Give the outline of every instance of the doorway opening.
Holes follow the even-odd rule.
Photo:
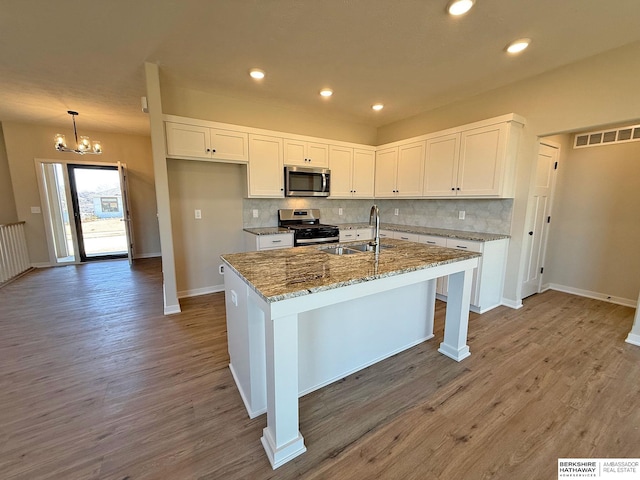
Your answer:
[[[78,245],[78,253],[82,262],[93,260],[119,258],[127,258],[127,240],[123,202],[118,168],[113,166],[104,166],[67,164],[70,191],[73,206],[74,226],[76,230]]]
[[[60,163],[39,161],[38,170],[44,209],[51,262],[57,264],[75,263],[100,260],[128,258],[131,263],[133,245],[130,227],[130,210],[128,204],[126,168],[121,164]]]

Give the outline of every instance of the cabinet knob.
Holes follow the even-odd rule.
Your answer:
[[[529,231],[528,233],[531,237],[534,233],[533,231]]]
[[[216,153],[216,150],[214,149],[210,150],[213,152],[211,153]]]
[[[453,191],[455,191],[455,188],[453,187],[450,189]]]
[[[460,187],[458,187],[455,189],[459,191],[460,189]]]
[[[212,150],[210,148],[206,148],[206,152],[208,153]]]

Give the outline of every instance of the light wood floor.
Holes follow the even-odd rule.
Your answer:
[[[149,258],[130,268],[124,260],[33,271],[0,290],[0,479],[29,479],[309,479],[556,479],[557,457],[640,457],[640,349],[623,342],[632,325],[634,309],[550,291],[527,299],[522,310],[499,308],[481,316],[472,315],[469,340],[472,356],[459,364],[436,352],[442,337],[443,304],[438,302],[436,338],[301,399],[301,430],[309,451],[273,472],[259,441],[266,418],[248,419],[228,368],[223,293],[183,300],[183,313],[165,317],[162,313],[160,262]]]

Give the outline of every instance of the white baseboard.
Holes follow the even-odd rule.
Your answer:
[[[153,253],[137,253],[134,255],[134,259],[138,259],[151,258],[161,257],[161,253],[159,252],[155,252]]]
[[[164,307],[164,315],[169,315],[179,313],[181,312],[181,309],[179,305],[170,305]]]
[[[34,262],[36,263],[31,263],[31,267],[34,268],[46,268],[54,266],[49,262]]]
[[[509,299],[503,297],[501,300],[501,304],[510,308],[515,309],[519,309],[523,307],[523,304],[521,300],[520,301],[516,301]]]
[[[637,299],[628,299],[609,295],[602,293],[594,292],[551,283],[548,286],[549,289],[580,296],[608,302],[634,308],[637,306]]]
[[[222,285],[217,285],[206,287],[194,289],[179,291],[177,293],[178,298],[183,298],[203,295],[220,292],[224,291],[224,284],[220,284]]]
[[[628,343],[638,346],[640,346],[640,335],[629,333],[627,338],[626,341]]]

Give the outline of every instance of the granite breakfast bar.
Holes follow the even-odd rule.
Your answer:
[[[435,297],[435,278],[449,275],[449,299],[446,310],[444,339],[438,351],[458,362],[471,354],[466,343],[472,273],[478,262],[478,253],[388,239],[379,255],[369,252],[359,252],[348,255],[335,255],[315,246],[222,255],[225,266],[225,290],[230,368],[250,417],[267,412],[267,424],[261,439],[270,462],[274,469],[306,451],[303,438],[299,431],[298,397],[433,337],[433,324]]]

